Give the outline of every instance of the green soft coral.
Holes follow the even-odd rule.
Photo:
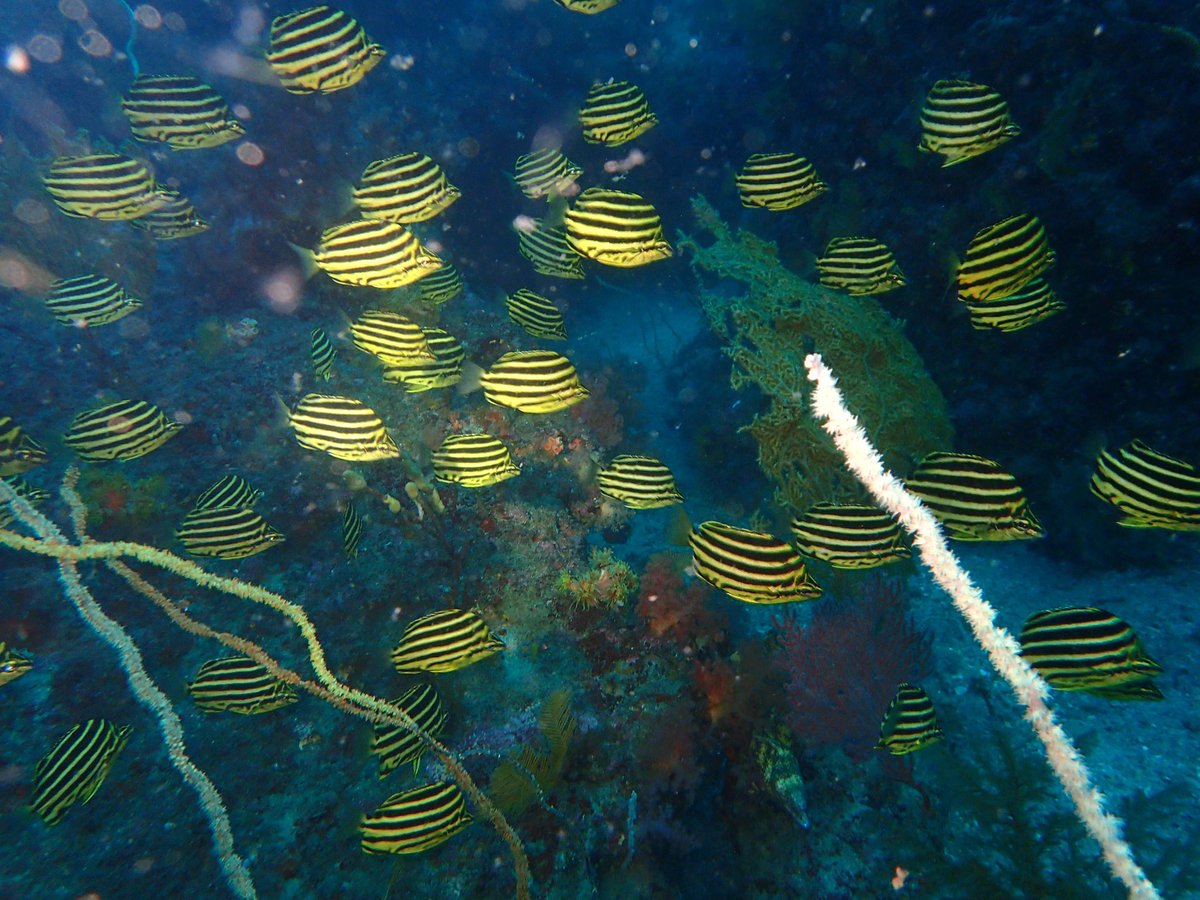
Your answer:
[[[903,333],[900,323],[871,296],[850,296],[823,289],[784,268],[775,245],[744,230],[732,231],[703,197],[697,196],[691,204],[700,230],[714,239],[702,246],[695,236],[681,235],[679,242],[701,284],[700,299],[713,331],[722,341],[733,364],[731,383],[736,390],[755,384],[769,399],[769,407],[745,427],[758,442],[760,467],[776,486],[775,499],[787,512],[801,512],[817,501],[845,501],[861,497],[856,481],[847,477],[833,444],[808,413],[804,356],[816,349],[839,374],[846,396],[894,472],[904,477],[928,451],[953,447],[953,432],[942,394],[927,373],[916,350]],[[728,282],[741,282],[742,291],[728,291]]]

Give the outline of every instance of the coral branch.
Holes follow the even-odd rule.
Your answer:
[[[995,612],[950,550],[932,513],[886,469],[880,456],[845,403],[834,376],[818,353],[805,358],[809,380],[815,384],[812,400],[813,412],[842,454],[850,471],[861,481],[879,504],[895,515],[912,537],[923,561],[971,627],[977,642],[983,647],[996,671],[1007,681],[1026,710],[1025,716],[1042,742],[1049,763],[1075,805],[1080,820],[1100,844],[1112,873],[1126,885],[1133,898],[1157,898],[1158,892],[1133,857],[1131,849],[1121,836],[1122,821],[1104,809],[1102,794],[1090,784],[1090,776],[1075,746],[1046,704],[1050,686],[1019,656],[1019,645],[1007,630],[995,624]]]
[[[37,535],[35,539],[0,529],[0,546],[50,557],[74,573],[76,563],[85,560],[104,561],[136,589],[169,614],[174,622],[192,633],[217,639],[262,663],[278,677],[302,687],[347,712],[369,720],[391,722],[410,731],[445,764],[455,780],[510,847],[513,858],[518,898],[528,898],[530,878],[528,862],[518,837],[499,810],[486,797],[449,749],[421,729],[403,710],[372,695],[341,683],[331,672],[314,627],[300,606],[262,587],[213,574],[169,552],[130,542],[98,543],[85,537],[86,512],[74,486],[79,473],[71,468],[64,479],[61,493],[71,512],[72,521],[81,542],[70,545],[60,529],[22,500],[10,486],[0,481],[0,502],[9,502],[18,519]],[[259,647],[234,635],[218,632],[191,619],[171,604],[169,600],[121,562],[122,558],[131,558],[171,572],[201,586],[271,607],[291,619],[307,642],[310,662],[321,685],[315,685],[280,667]],[[238,892],[227,868],[227,881],[239,896],[255,896]],[[140,662],[140,654],[126,634],[126,640]],[[161,697],[174,718],[168,699]],[[64,580],[69,596],[73,587]],[[218,853],[223,849],[218,839]]]

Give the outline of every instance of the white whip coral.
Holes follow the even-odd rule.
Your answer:
[[[1133,858],[1131,849],[1121,836],[1122,820],[1105,810],[1101,793],[1090,783],[1089,773],[1079,753],[1046,704],[1050,688],[1019,654],[1019,645],[1009,632],[995,624],[995,612],[950,550],[935,518],[919,499],[908,492],[900,480],[884,468],[883,460],[852,413],[847,409],[835,377],[818,353],[805,357],[808,379],[813,382],[812,411],[845,459],[848,468],[863,484],[879,504],[897,517],[911,537],[926,567],[963,615],[997,672],[1007,681],[1026,710],[1025,716],[1044,745],[1048,761],[1075,806],[1080,820],[1099,843],[1112,873],[1128,887],[1131,898],[1159,898],[1159,893]]]

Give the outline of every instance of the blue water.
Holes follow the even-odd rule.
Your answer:
[[[522,198],[509,179],[516,157],[555,137],[584,170],[583,184],[639,192],[655,205],[670,243],[698,231],[688,201],[706,195],[726,221],[776,243],[782,265],[808,275],[829,237],[862,233],[885,240],[909,284],[882,299],[943,393],[960,450],[999,459],[1020,482],[1046,529],[1042,541],[955,546],[1013,633],[1032,611],[1067,605],[1097,605],[1125,618],[1163,669],[1161,703],[1115,703],[1080,693],[1055,693],[1056,709],[1113,809],[1127,818],[1127,839],[1165,897],[1200,896],[1188,853],[1197,836],[1200,635],[1194,606],[1200,556],[1196,534],[1115,525],[1116,514],[1086,489],[1096,453],[1140,437],[1157,450],[1200,463],[1200,326],[1194,312],[1200,261],[1200,14],[1188,4],[643,3],[631,0],[593,17],[548,2],[341,4],[388,51],[356,87],[326,96],[286,94],[262,60],[271,18],[294,8],[284,5],[165,2],[137,7],[140,24],[130,46],[142,73],[197,74],[230,103],[247,136],[214,150],[184,151],[133,141],[119,102],[134,76],[126,54],[130,14],[117,0],[4,3],[0,34],[0,409],[50,451],[45,464],[24,476],[53,496],[41,508],[64,528],[69,516],[56,491],[64,471],[79,465],[92,538],[133,541],[183,554],[174,532],[195,496],[218,476],[236,471],[265,493],[258,509],[287,541],[245,561],[200,560],[204,568],[282,593],[304,607],[342,682],[393,700],[410,685],[388,661],[405,623],[447,606],[476,607],[505,640],[500,656],[436,678],[450,723],[441,738],[484,789],[497,763],[523,746],[541,747],[536,719],[554,690],[569,690],[577,724],[557,781],[511,821],[531,861],[534,896],[859,898],[1116,897],[1122,894],[1041,758],[1039,744],[945,597],[915,563],[891,570],[913,624],[933,647],[923,683],[937,710],[945,741],[898,763],[879,752],[860,760],[815,729],[794,738],[808,821],[799,823],[777,796],[755,757],[756,737],[789,719],[785,672],[775,638],[777,610],[739,603],[684,572],[690,558],[670,509],[631,513],[600,502],[593,471],[617,453],[652,453],[670,464],[693,522],[715,519],[787,535],[751,438],[744,430],[767,402],[729,386],[730,364],[697,301],[704,287],[680,255],[633,270],[589,265],[585,281],[539,277],[517,252],[511,223],[546,206]],[[204,817],[166,755],[154,717],[139,705],[112,650],[66,601],[54,563],[0,549],[0,640],[34,660],[33,670],[0,688],[0,899],[229,897]],[[264,716],[204,715],[185,690],[202,662],[230,652],[184,632],[98,563],[80,567],[96,600],[138,645],[183,723],[188,753],[210,775],[262,898],[502,897],[514,892],[508,848],[483,819],[426,854],[366,856],[357,825],[389,795],[448,771],[430,755],[381,781],[369,752],[370,725],[310,696]],[[593,396],[570,411],[531,417],[452,390],[405,395],[349,342],[348,323],[385,294],[309,277],[290,244],[311,248],[328,225],[353,217],[350,188],[370,161],[416,149],[436,159],[463,196],[441,216],[416,228],[455,265],[468,294],[437,309],[412,306],[421,325],[439,324],[485,366],[509,349],[554,346],[576,365]],[[279,403],[323,390],[363,399],[428,476],[430,452],[449,430],[490,430],[507,441],[523,471],[518,478],[475,492],[439,485],[448,512],[410,502],[399,463],[346,463],[297,447]],[[1058,258],[1050,274],[1067,312],[1010,335],[973,331],[950,285],[955,260],[977,229],[1019,211],[1043,221]],[[159,182],[182,191],[212,227],[202,235],[160,243],[127,225],[64,217],[39,178],[56,155],[111,150],[150,163]],[[1002,147],[948,170],[916,150],[921,99],[938,78],[968,78],[995,87],[1023,134]],[[101,716],[134,731],[89,803],[51,827],[29,811],[34,767],[73,724]],[[119,397],[145,399],[188,425],[151,455],[125,463],[81,463],[62,441],[74,414]],[[284,666],[311,677],[303,642],[285,619],[141,566],[154,585],[197,619],[259,643]],[[785,214],[742,208],[732,177],[754,151],[787,150],[806,156],[831,186],[829,195]],[[660,123],[630,145],[612,149],[584,143],[574,117],[591,83],[613,78],[636,82]],[[117,324],[72,330],[53,321],[41,300],[51,279],[96,271],[120,281],[145,307]],[[643,580],[621,606],[574,611],[558,578],[583,575],[593,548],[608,547]],[[503,295],[526,286],[554,298],[571,338],[555,346],[522,334],[503,307]],[[878,587],[872,576],[814,568],[828,595],[817,604],[857,604]],[[315,381],[308,360],[309,332],[324,327],[339,353],[332,382]],[[341,546],[342,508],[353,498],[366,530],[355,560]],[[873,663],[862,632],[846,632],[848,681]],[[670,627],[647,594],[665,585],[681,623]],[[859,710],[872,733],[883,709]],[[797,613],[801,627],[818,616],[811,603]]]

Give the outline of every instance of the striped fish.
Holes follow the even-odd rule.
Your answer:
[[[261,714],[281,708],[297,701],[299,697],[292,687],[272,674],[268,669],[248,657],[234,656],[205,661],[194,678],[186,687],[197,706],[204,712],[230,712],[245,715]]]
[[[11,417],[0,415],[0,476],[7,476],[21,474],[43,464],[49,458],[46,449],[23,430]]]
[[[857,237],[833,238],[826,247],[825,254],[816,261],[820,284],[825,287],[845,291],[852,295],[869,295],[883,293],[903,287],[907,282],[890,249],[884,244],[872,238]]]
[[[323,329],[318,328],[312,330],[310,337],[310,358],[315,376],[323,380],[329,380],[333,373],[333,367],[337,352],[328,335]]]
[[[602,84],[594,84],[589,91],[583,105],[579,110],[579,118],[583,136],[587,142],[613,147],[619,146],[638,137],[656,125],[658,120],[651,110],[641,89],[627,81],[612,81]]]
[[[1061,301],[1053,290],[1041,277],[1033,279],[1015,293],[1002,298],[981,302],[965,301],[972,327],[978,330],[993,330],[1009,333],[1029,327],[1066,309],[1066,304]]]
[[[49,498],[49,493],[32,485],[17,475],[12,475],[2,478],[6,485],[10,488],[22,499],[34,507],[39,506]],[[8,528],[16,519],[10,503],[0,501],[0,528]]]
[[[352,501],[347,501],[342,523],[342,542],[344,550],[347,556],[353,558],[357,556],[359,543],[361,539],[363,528],[362,521]]]
[[[351,87],[359,82],[386,54],[384,48],[372,41],[357,21],[345,13],[325,5],[320,5],[276,17],[272,22],[266,59],[287,91],[294,94],[331,93]]]
[[[432,456],[434,474],[438,481],[457,484],[469,488],[478,488],[490,486],[520,474],[520,468],[513,463],[509,449],[499,440],[489,434],[449,434]]]
[[[894,517],[873,506],[821,502],[814,505],[802,516],[791,519],[791,528],[796,540],[797,549],[805,556],[822,560],[839,569],[865,569],[909,559],[912,552],[903,544],[900,524]]]
[[[30,659],[14,650],[8,648],[5,642],[0,641],[0,687],[18,678],[32,669],[33,664]]]
[[[413,762],[413,774],[417,773],[426,746],[411,731],[399,726],[388,724],[375,724],[369,753],[379,756],[379,778],[383,778],[407,762]],[[423,683],[410,689],[391,703],[409,715],[426,734],[436,738],[444,731],[447,715],[436,689],[429,683]]]
[[[418,288],[422,300],[437,305],[443,304],[460,296],[465,292],[464,285],[457,269],[452,264],[445,263],[418,282]]]
[[[433,362],[433,353],[429,348],[425,334],[420,326],[400,314],[388,311],[369,310],[364,312],[351,324],[351,333],[354,345],[359,349],[377,357],[386,364],[399,365],[419,361]]]
[[[235,508],[252,509],[263,495],[262,491],[254,488],[241,476],[233,474],[223,476],[203,491],[197,498],[193,506],[193,511],[224,508]]]
[[[920,112],[921,138],[917,149],[943,156],[942,167],[954,165],[992,150],[1019,135],[1022,131],[1011,119],[1006,101],[991,87],[962,80],[939,80],[932,87]]]
[[[517,160],[514,168],[513,179],[517,186],[526,197],[532,199],[550,198],[554,196],[563,196],[565,191],[582,175],[582,168],[571,161],[558,149],[544,148],[521,156]]]
[[[402,364],[387,364],[383,371],[383,380],[387,383],[401,383],[407,393],[415,393],[456,384],[463,378],[464,348],[458,339],[439,328],[427,327],[422,329],[429,349],[433,356],[432,360],[421,359],[411,360]]]
[[[1017,214],[981,230],[974,236],[963,257],[956,276],[959,300],[979,303],[998,300],[1018,292],[1053,264],[1056,255],[1048,244],[1044,228],[1037,217],[1027,214]]]
[[[605,468],[598,471],[597,480],[600,493],[633,509],[654,509],[683,503],[683,496],[677,489],[674,477],[669,468],[658,459],[647,456],[624,454],[614,457]]]
[[[106,778],[117,756],[127,742],[131,730],[130,726],[118,727],[104,719],[90,719],[72,727],[56,745],[35,765],[30,809],[50,825],[56,825],[70,806],[90,801]]]
[[[480,379],[486,400],[491,404],[537,414],[557,412],[577,404],[588,396],[589,392],[580,382],[575,368],[565,356],[549,350],[530,350],[526,351],[511,351],[502,355]]]
[[[589,15],[593,15],[616,6],[621,0],[554,0],[561,6],[571,11]]]
[[[96,409],[81,412],[75,417],[63,441],[85,461],[130,460],[140,457],[156,449],[178,433],[183,426],[167,417],[160,408],[146,402],[122,400]]]
[[[1117,523],[1126,527],[1194,531],[1200,530],[1200,470],[1185,461],[1157,452],[1139,439],[1114,451],[1102,450],[1097,459],[1097,469],[1090,481],[1091,492],[1125,514]]]
[[[127,294],[119,284],[108,278],[95,275],[86,275],[56,280],[51,286],[51,292],[46,301],[47,308],[57,321],[65,325],[77,327],[94,327],[115,322],[134,312],[142,307],[142,301]]]
[[[381,220],[362,219],[325,229],[312,256],[314,263],[336,282],[349,285],[391,289],[413,284],[441,267],[442,260],[422,245],[412,232],[398,224]]]
[[[583,257],[573,249],[568,240],[565,228],[547,225],[545,219],[534,220],[531,228],[517,228],[518,249],[522,256],[531,262],[537,273],[554,277],[576,280],[584,278]]]
[[[565,214],[565,228],[568,245],[580,255],[605,265],[620,267],[633,267],[668,258],[672,255],[672,248],[664,239],[661,219],[653,206],[638,194],[594,187],[584,191]]]
[[[391,654],[391,661],[400,674],[432,673],[444,673],[457,670],[489,657],[504,649],[503,641],[491,631],[482,617],[473,610],[451,609],[420,616],[406,626],[399,642]]]
[[[262,516],[250,509],[238,506],[195,508],[185,516],[175,535],[191,556],[227,559],[241,559],[261,552],[283,541],[285,537],[264,520]]]
[[[519,289],[506,297],[506,307],[510,320],[534,337],[550,340],[565,340],[567,335],[563,318],[561,313],[552,301],[528,289]]]
[[[1063,607],[1034,613],[1024,623],[1019,638],[1021,656],[1054,688],[1065,691],[1081,690],[1115,699],[1160,699],[1151,691],[1145,691],[1145,682],[1161,674],[1163,668],[1146,653],[1140,640],[1128,623],[1107,611],[1093,607]],[[1132,684],[1126,696],[1112,689]]]
[[[894,755],[905,755],[921,749],[943,738],[943,734],[938,727],[933,704],[925,691],[918,686],[906,682],[901,683],[882,720],[880,740],[874,748],[885,750]]]
[[[1003,541],[1041,538],[1044,532],[1029,506],[1028,500],[1013,476],[992,460],[972,454],[936,451],[924,457],[906,483],[908,490],[921,499],[944,528],[949,538],[968,541]]]
[[[1114,685],[1099,686],[1088,689],[1087,693],[1105,699],[1124,702],[1131,701],[1157,701],[1166,699],[1151,677],[1137,679],[1133,679]]]
[[[209,148],[219,146],[244,135],[246,130],[232,115],[224,99],[209,85],[192,76],[157,76],[138,74],[120,105],[129,122],[134,138],[148,142],[162,142],[177,150]]]
[[[436,216],[456,201],[461,195],[459,189],[450,183],[441,167],[429,156],[416,152],[409,152],[369,163],[353,191],[353,199],[364,218],[382,219],[402,224],[423,222]]]
[[[756,153],[749,157],[742,170],[734,179],[743,206],[778,211],[794,209],[828,192],[828,185],[817,176],[811,163],[806,159],[795,154],[785,153]]]
[[[472,821],[462,792],[454,783],[438,782],[414,788],[391,795],[371,814],[363,817],[360,827],[362,834],[361,845],[364,852],[372,854],[414,854],[436,847],[466,828]]]
[[[289,414],[289,423],[294,430],[297,442],[303,448],[327,453],[337,459],[360,462],[399,458],[400,452],[377,413],[358,400],[342,396],[309,393],[304,396]]]
[[[706,521],[695,527],[688,538],[693,554],[693,568],[697,577],[737,599],[748,603],[771,604],[817,599],[823,591],[809,575],[801,557],[790,545],[767,534],[712,521]]]
[[[135,160],[117,154],[101,153],[81,156],[61,156],[54,159],[43,183],[60,210],[68,216],[94,218],[107,221],[131,220],[157,209],[162,201],[157,191],[154,177],[146,166]]]
[[[201,218],[188,199],[175,191],[159,188],[157,193],[159,201],[155,209],[129,223],[136,228],[146,231],[156,240],[174,240],[202,233],[209,229],[209,224]]]

